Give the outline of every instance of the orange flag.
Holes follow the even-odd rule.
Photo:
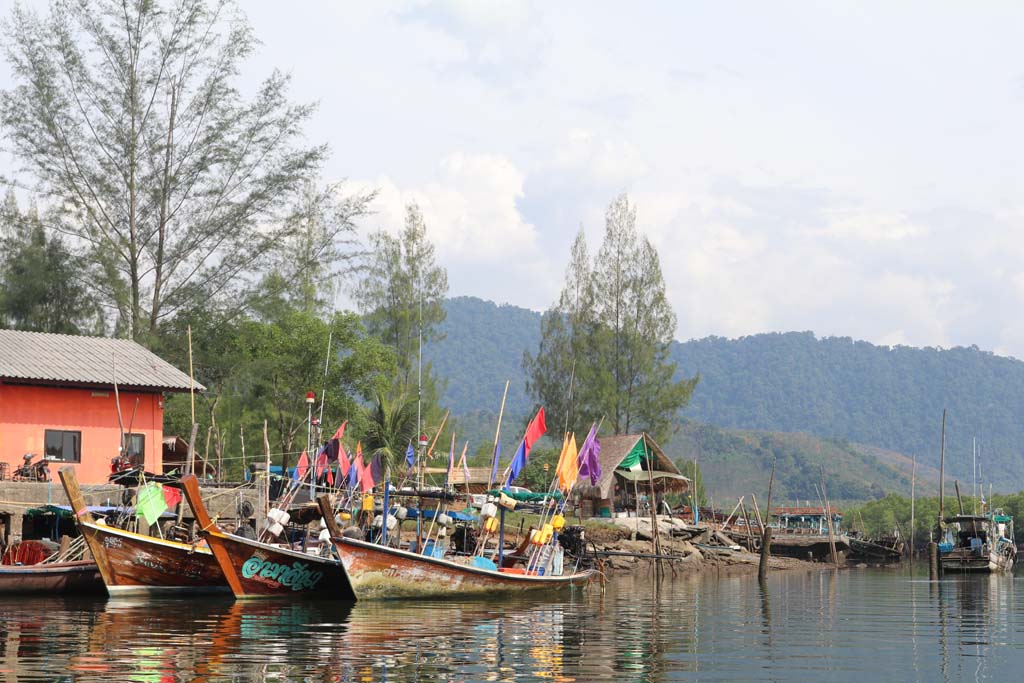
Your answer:
[[[574,434],[570,434],[567,440],[559,461],[558,474],[559,486],[564,493],[568,494],[575,484],[579,474],[578,450]]]

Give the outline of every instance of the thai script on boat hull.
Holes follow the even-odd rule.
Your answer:
[[[242,576],[247,579],[257,577],[274,581],[295,591],[313,590],[323,576],[323,572],[310,570],[307,563],[297,560],[291,565],[277,563],[254,556],[252,556],[242,564]]]

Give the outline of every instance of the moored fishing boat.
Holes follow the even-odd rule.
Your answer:
[[[94,519],[86,506],[73,469],[65,466],[59,473],[79,529],[93,556],[108,593],[112,596],[150,594],[213,592],[226,592],[228,588],[224,576],[210,550],[198,545],[156,538],[106,525]]]
[[[23,541],[5,550],[0,567],[0,594],[8,595],[27,594],[104,594],[104,585],[96,563],[90,559],[83,559],[84,539],[78,536],[66,549],[48,554],[41,541]]]
[[[939,544],[939,561],[943,572],[978,573],[1001,573],[1010,571],[1015,561],[1016,547],[1013,541],[1013,519],[998,510],[988,515],[972,515],[962,514],[948,517],[944,520],[947,525],[943,542]]]
[[[190,474],[182,479],[184,493],[203,535],[208,542],[222,573],[236,598],[270,598],[274,597],[327,599],[355,601],[356,596],[344,565],[336,559],[322,557],[226,533],[211,519],[202,501],[195,476]]]
[[[570,573],[545,575],[539,572],[515,568],[498,568],[493,562],[481,557],[448,558],[425,555],[407,550],[385,546],[344,536],[334,522],[334,514],[325,498],[320,498],[321,511],[331,533],[331,539],[346,569],[358,598],[432,597],[450,595],[484,595],[532,590],[556,589],[585,585],[593,576],[593,570],[574,571]]]

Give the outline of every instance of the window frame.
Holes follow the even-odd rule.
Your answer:
[[[51,461],[73,463],[80,464],[82,452],[82,430],[52,429],[44,429],[43,452],[44,458]],[[61,455],[57,456],[51,455],[49,451],[48,441],[50,433],[59,434]],[[76,449],[71,458],[64,457],[65,445],[65,440],[68,435],[74,435]]]
[[[138,452],[139,457],[135,465],[145,465],[146,435],[143,433],[126,433],[125,435],[126,452],[124,455],[128,455],[128,451],[133,439],[138,438],[141,445],[139,453]]]

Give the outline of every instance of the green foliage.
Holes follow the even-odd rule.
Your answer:
[[[116,312],[118,330],[137,340],[149,340],[163,321],[212,295],[239,298],[257,281],[249,276],[296,227],[291,208],[296,195],[314,179],[327,152],[324,146],[305,147],[301,129],[314,107],[291,104],[287,98],[288,77],[275,71],[248,101],[234,82],[258,43],[243,15],[231,1],[129,2],[86,0],[54,2],[46,15],[16,5],[5,25],[5,54],[14,86],[0,96],[0,123],[23,175],[54,208],[48,226],[71,236],[77,247],[90,251],[91,279],[103,303]]]
[[[19,209],[13,194],[8,194],[0,211],[0,325],[14,329],[68,334],[103,333],[101,311],[84,286],[81,276],[85,266],[81,259],[73,255],[59,235],[48,236],[35,209],[23,214]]]
[[[890,494],[881,499],[845,510],[844,528],[856,529],[868,536],[891,535],[896,528],[905,538],[910,533],[911,501],[909,497],[894,494]],[[914,544],[919,548],[932,539],[938,522],[939,500],[936,495],[914,500]],[[995,494],[991,500],[991,509],[1002,510],[1014,519],[1015,542],[1020,543],[1024,541],[1024,491],[1013,494]],[[963,496],[964,512],[970,514],[985,513],[982,497]],[[960,511],[955,494],[947,490],[943,505],[945,518],[956,514]]]
[[[440,339],[442,334],[438,326],[445,318],[443,303],[448,287],[446,270],[435,263],[435,247],[426,236],[426,226],[419,208],[413,204],[407,207],[406,225],[398,237],[381,230],[370,236],[371,247],[355,292],[355,297],[369,332],[394,349],[398,361],[400,389],[407,391],[416,381],[419,334],[421,330],[424,344]]]
[[[246,431],[249,461],[261,451],[262,420],[269,418],[273,461],[288,466],[306,446],[307,405],[304,397],[310,390],[317,395],[317,413],[322,392],[328,337],[332,336],[331,360],[326,382],[322,438],[328,438],[343,420],[349,420],[348,434],[358,437],[367,432],[370,420],[362,405],[387,388],[396,369],[391,351],[364,332],[359,317],[352,313],[337,314],[327,321],[298,309],[270,322],[251,318],[227,320],[206,316],[202,309],[189,318],[175,321],[178,329],[192,321],[195,356],[204,360],[196,367],[196,378],[209,389],[198,397],[197,421],[202,425],[201,435],[210,431],[215,457],[218,451],[231,466],[228,471],[240,471],[239,451],[234,448],[240,427]],[[187,394],[174,396],[168,403],[165,418],[165,433],[187,435],[191,429]],[[166,355],[181,367],[187,367],[187,338],[180,333],[164,335]]]
[[[570,428],[581,432],[589,424],[605,417],[607,427],[615,434],[647,431],[661,441],[673,431],[674,422],[693,392],[699,378],[675,380],[676,366],[667,358],[677,318],[668,303],[658,255],[649,241],[636,230],[636,210],[624,194],[608,207],[604,241],[595,261],[590,264],[582,231],[574,242],[564,288],[556,305],[543,319],[538,356],[523,355],[529,389],[541,403],[554,410],[556,419],[567,414]]]
[[[372,405],[366,411],[366,425],[363,434],[364,457],[372,458],[380,455],[386,468],[390,469],[393,476],[405,471],[404,460],[408,446],[416,442],[417,415],[415,399],[401,395],[392,400],[381,394],[377,394]]]

